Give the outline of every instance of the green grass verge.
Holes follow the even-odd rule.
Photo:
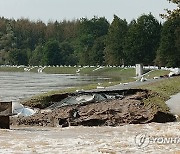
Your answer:
[[[25,100],[22,102],[20,102],[24,105],[32,107],[37,107],[42,109],[47,107],[52,104],[53,100],[53,96],[61,94],[70,93],[76,92],[76,90],[85,90],[94,89],[98,86],[95,84],[90,84],[92,85],[78,87],[74,88],[68,88],[63,90],[49,91],[49,92],[37,95],[34,96],[30,98]]]
[[[150,72],[146,74],[148,75],[143,76],[148,79],[156,77],[158,77],[162,76],[167,75],[171,72],[170,71],[164,70],[153,70]]]
[[[22,102],[21,103],[26,106],[35,107],[41,108],[42,109],[47,107],[51,104],[52,100],[52,96],[58,94],[68,93],[75,92],[76,88],[70,88],[63,90],[52,91],[45,93],[41,93],[43,94],[36,95],[30,98],[25,100]]]
[[[147,89],[151,91],[149,98],[148,96],[148,99],[144,99],[144,103],[147,105],[149,105],[159,107],[160,110],[168,113],[169,109],[165,102],[169,99],[171,98],[169,97],[180,92],[180,77],[174,77],[172,78],[171,78],[155,82],[148,85],[145,85],[138,88]]]
[[[80,74],[83,75],[89,75],[93,74],[93,70],[94,70],[98,67],[87,67],[83,68],[83,66],[80,70]]]

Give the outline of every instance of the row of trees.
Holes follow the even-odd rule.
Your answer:
[[[124,18],[124,20],[115,15],[111,24],[103,17],[95,17],[91,19],[83,18],[79,20],[57,22],[52,22],[45,24],[41,21],[33,22],[26,19],[20,19],[16,21],[12,19],[6,19],[2,17],[0,19],[0,64],[22,65],[102,65],[133,65],[137,63],[142,63],[146,65],[151,65],[155,64],[160,66],[179,67],[180,63],[180,18],[178,14],[172,18],[168,18],[164,24],[159,23],[152,14],[140,16],[137,20],[132,20],[129,24]]]

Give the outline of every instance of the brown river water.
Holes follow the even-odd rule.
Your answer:
[[[9,130],[0,130],[0,153],[5,153],[3,154],[12,153],[18,154],[25,153],[49,153],[49,154],[53,153],[57,154],[66,153],[88,154],[95,153],[132,153],[142,154],[147,153],[180,153],[180,122],[172,122],[174,123],[157,124],[159,123],[141,124],[132,124],[123,126],[113,127],[73,127],[63,128],[55,127],[57,128],[43,127],[13,127]]]

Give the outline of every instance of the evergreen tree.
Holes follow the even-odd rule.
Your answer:
[[[64,65],[75,65],[77,61],[76,55],[74,53],[74,49],[72,45],[68,42],[64,41],[66,42],[62,42],[60,45],[61,53],[61,64]]]
[[[156,63],[160,66],[177,67],[179,67],[180,65],[180,58],[179,60],[180,54],[180,50],[179,46],[180,42],[180,29],[179,31],[180,23],[180,17],[178,17],[176,18],[170,19],[165,22],[162,29],[161,38],[160,46],[158,51],[156,59]]]
[[[25,50],[15,49],[14,49],[10,51],[9,56],[9,64],[14,65],[28,65],[28,61],[27,54]]]
[[[78,55],[80,65],[91,65],[89,64],[95,65],[99,63],[99,59],[95,58],[95,59],[93,58],[97,55],[93,55],[97,53],[100,54],[97,52],[102,52],[103,49],[104,51],[104,46],[100,45],[98,48],[99,51],[95,50],[97,49],[95,46],[96,43],[94,42],[98,42],[99,38],[104,36],[107,34],[109,26],[109,24],[105,18],[99,18],[95,17],[90,20],[89,20],[85,18],[81,19],[80,25],[79,27],[79,31],[77,39],[76,50],[75,50],[77,55]],[[102,59],[101,61],[103,61]],[[103,48],[100,48],[101,47]]]
[[[34,51],[32,51],[31,57],[29,59],[29,64],[35,66],[42,65],[43,63],[43,49],[42,45],[38,45]]]
[[[45,65],[57,65],[61,64],[61,60],[60,49],[58,41],[54,40],[51,40],[47,42],[43,48],[43,52],[44,56],[43,54],[42,64]]]
[[[110,26],[107,37],[106,42],[105,54],[105,58],[106,64],[113,65],[120,65],[124,64],[124,57],[125,59],[124,52],[124,47],[125,39],[127,31],[127,24],[126,20],[123,20],[118,17],[119,16],[114,15],[114,17],[113,21]]]
[[[103,36],[104,37],[100,37],[95,40],[93,45],[89,54],[90,56],[90,65],[104,65],[104,58],[105,42],[105,37]]]

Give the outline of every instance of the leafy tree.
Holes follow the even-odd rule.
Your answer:
[[[0,33],[1,35],[5,33],[6,33],[6,19],[4,17],[0,17]]]
[[[89,20],[86,18],[81,19],[79,29],[78,38],[77,36],[76,50],[75,50],[77,55],[78,55],[79,60],[79,64],[84,65],[90,65],[90,64],[94,65],[98,63],[99,63],[99,61],[95,61],[93,52],[98,52],[94,50],[96,47],[94,45],[96,41],[97,39],[106,35],[108,31],[109,25],[108,21],[104,18],[99,18],[95,17],[90,20]],[[94,46],[94,49],[93,47]]]
[[[43,49],[42,45],[38,45],[34,51],[32,53],[30,58],[29,59],[29,64],[35,66],[37,66],[43,64]]]
[[[150,15],[144,15],[140,16],[137,20],[137,22],[133,21],[129,27],[129,29],[126,38],[125,48],[126,54],[126,64],[134,65],[134,64],[138,63],[142,63],[146,65],[150,65],[154,63],[153,61],[154,61],[156,54],[157,49],[159,45],[160,37],[161,26],[157,20],[156,20],[152,14],[148,14]]]
[[[75,20],[69,21],[63,20],[62,24],[61,22],[60,25],[62,30],[60,34],[62,36],[62,40],[65,41],[71,41],[72,39],[76,39],[76,38],[78,34],[78,30],[80,25],[80,21],[79,20]]]
[[[79,64],[82,65],[89,65],[90,60],[89,55],[89,53],[94,43],[94,39],[92,35],[90,34],[84,34],[83,36],[82,34],[78,41],[77,49],[76,53],[78,56],[79,60]]]
[[[47,65],[58,65],[62,62],[61,61],[60,49],[58,41],[55,40],[51,40],[49,41],[44,45],[43,50],[43,55],[42,64]]]
[[[168,14],[161,14],[159,15],[163,18],[170,19],[176,18],[180,16],[180,0],[167,0],[171,3],[173,3],[177,5],[177,8],[173,10],[165,9],[167,13]]]
[[[57,65],[61,64],[66,65],[73,65],[77,64],[86,65],[102,65],[106,64],[113,65],[120,65],[124,64],[129,65],[133,65],[136,63],[153,64],[156,55],[156,64],[160,65],[179,66],[180,40],[179,15],[178,11],[179,7],[179,0],[172,0],[170,1],[177,4],[177,9],[171,11],[174,12],[166,16],[168,20],[163,26],[163,29],[161,35],[161,42],[159,48],[161,25],[151,14],[147,15],[143,15],[136,20],[133,20],[128,26],[126,21],[115,16],[111,26],[105,17],[94,17],[91,19],[83,18],[79,20],[67,21],[65,20],[61,22],[56,21],[46,24],[41,21],[31,21],[28,19],[20,19],[16,20],[12,19],[5,19],[4,17],[0,17],[0,64],[14,64],[21,65],[19,64],[29,65]]]
[[[177,67],[179,67],[180,65],[180,58],[179,60],[180,55],[180,51],[179,47],[180,41],[180,33],[179,29],[180,25],[180,17],[178,17],[176,18],[170,19],[165,22],[162,29],[161,38],[160,46],[158,51],[156,59],[156,63],[160,66]]]
[[[175,32],[176,40],[175,38],[176,42],[175,40],[175,45],[179,52],[180,52],[180,26],[179,26],[177,27],[176,28]]]
[[[119,16],[114,15],[114,18],[112,24],[110,26],[107,36],[106,43],[105,54],[105,58],[106,64],[113,65],[120,65],[124,64],[124,48],[125,39],[127,31],[127,24],[126,20],[123,20],[118,17]]]
[[[124,48],[125,54],[125,64],[128,65],[133,65],[137,62],[141,60],[140,59],[138,56],[140,49],[140,42],[139,37],[137,33],[137,23],[134,19],[129,25],[127,35],[126,35]]]
[[[77,61],[77,59],[74,53],[74,49],[72,45],[68,42],[63,42],[60,44],[61,54],[61,60],[62,58],[61,63],[63,65],[75,65]]]
[[[13,49],[9,54],[9,63],[12,65],[28,65],[28,61],[27,54],[25,50],[15,49]]]
[[[12,23],[13,22],[9,21],[4,22],[6,23],[6,30],[2,33],[0,35],[0,49],[4,49],[5,51],[9,51],[16,46],[16,39],[13,29]]]
[[[90,59],[90,65],[104,65],[104,54],[105,44],[105,40],[104,36],[102,37],[100,37],[95,40],[93,45],[89,53]]]

